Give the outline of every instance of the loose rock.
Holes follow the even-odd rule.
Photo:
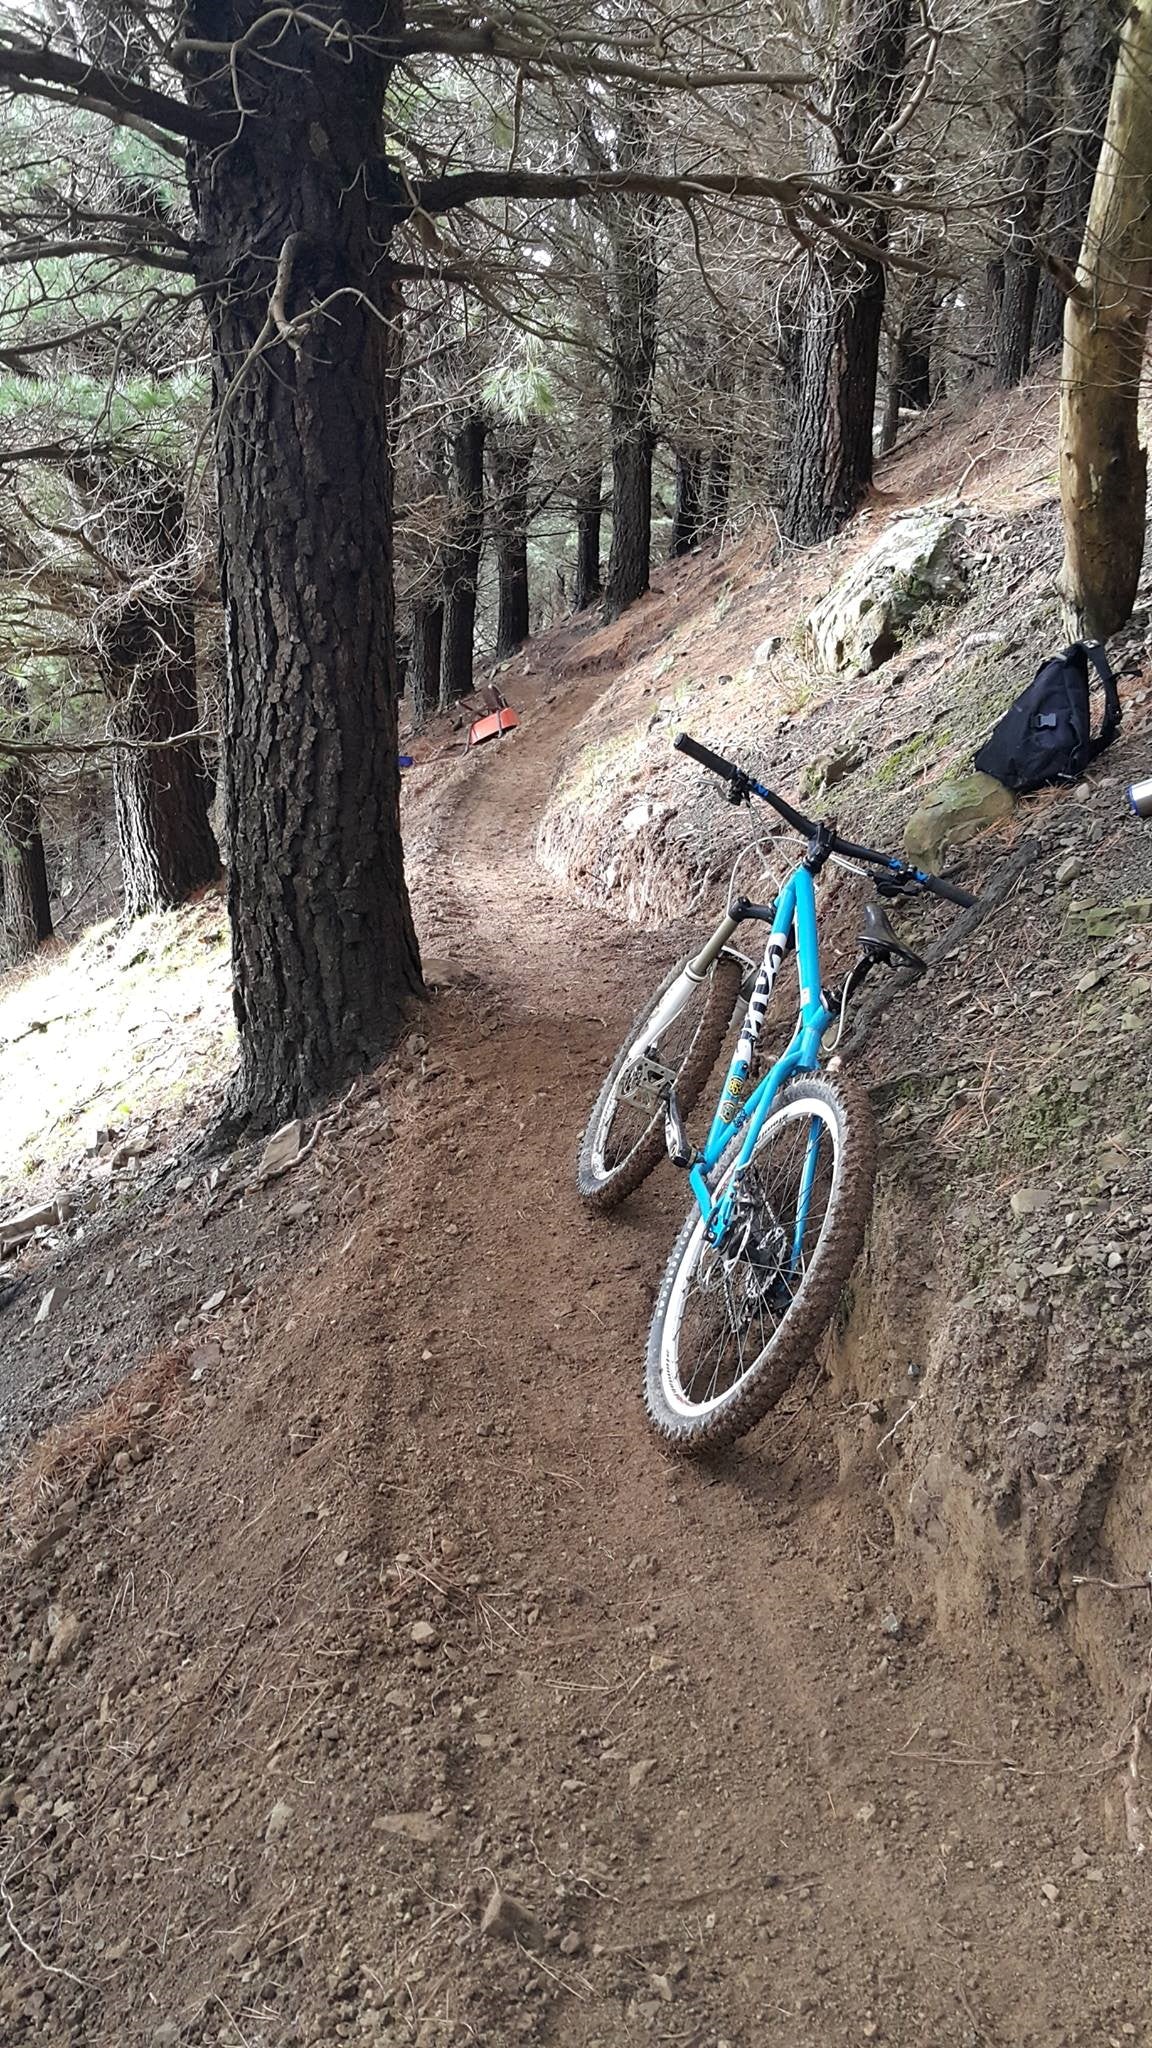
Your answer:
[[[904,851],[919,865],[931,871],[939,870],[946,846],[966,842],[990,824],[1010,814],[1014,801],[1011,793],[990,776],[975,773],[941,783],[907,823],[903,837]]]
[[[295,1119],[280,1128],[267,1142],[261,1160],[259,1172],[261,1180],[279,1176],[296,1164],[301,1155],[303,1143],[303,1126],[301,1120]]]
[[[271,1809],[265,1831],[265,1841],[270,1843],[280,1839],[285,1835],[294,1816],[294,1810],[288,1802],[280,1800]]]
[[[509,1894],[496,1887],[491,1894],[481,1919],[480,1932],[482,1936],[514,1941],[518,1940],[530,1945],[539,1943],[542,1939],[543,1931],[538,1920],[529,1908]]]

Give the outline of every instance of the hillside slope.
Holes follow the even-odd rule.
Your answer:
[[[409,857],[440,994],[398,1058],[352,1095],[293,1174],[267,1185],[239,1154],[205,1231],[240,1276],[109,1410],[37,1452],[18,1480],[3,1567],[3,1904],[8,1924],[0,2038],[39,2044],[515,2044],[924,2048],[1067,2048],[1146,2037],[1148,1886],[1139,1739],[1147,1684],[1147,1598],[1074,1579],[1130,1581],[1147,1570],[1142,1324],[1148,1222],[1143,1063],[1113,1061],[1104,992],[1147,1002],[1127,921],[1101,936],[1093,986],[1052,868],[1064,841],[1132,901],[1145,845],[1124,827],[1114,784],[1139,751],[1129,739],[1080,804],[1044,802],[1005,837],[1039,843],[999,912],[884,1018],[861,1051],[882,1115],[885,1164],[876,1224],[841,1329],[778,1415],[717,1469],[669,1467],[645,1429],[638,1392],[647,1314],[685,1192],[667,1169],[611,1223],[581,1213],[570,1167],[585,1113],[626,1020],[692,926],[641,932],[580,901],[533,853],[595,719],[622,721],[654,635],[705,629],[726,564],[698,561],[612,630],[577,626],[538,644],[505,683],[524,724],[501,748],[418,768],[409,791]],[[826,567],[807,558],[759,604],[759,638],[788,630]],[[75,1237],[50,1255],[79,1287],[87,1251]],[[966,857],[982,879],[1006,857],[997,838]],[[830,903],[832,935],[850,937],[851,893]],[[488,1934],[480,1918],[497,1887],[512,1900]]]

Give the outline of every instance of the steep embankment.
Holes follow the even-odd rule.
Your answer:
[[[1013,909],[984,931],[980,989],[966,954],[906,1003],[891,1055],[881,1216],[830,1380],[813,1369],[780,1415],[715,1472],[667,1466],[645,1430],[637,1388],[652,1291],[684,1199],[669,1173],[611,1223],[582,1215],[572,1187],[571,1154],[604,1061],[679,934],[646,937],[580,906],[532,857],[537,826],[572,729],[620,661],[689,604],[715,566],[698,564],[608,638],[573,630],[540,646],[513,682],[525,723],[501,749],[417,772],[408,821],[423,929],[443,989],[402,1056],[352,1097],[287,1180],[263,1186],[245,1154],[211,1197],[210,1231],[260,1237],[241,1284],[202,1305],[190,1344],[24,1477],[17,1503],[23,1537],[4,1554],[2,1877],[8,1928],[0,2035],[14,2043],[436,2044],[802,2048],[802,2044],[1041,2048],[1141,2039],[1146,2029],[1147,1880],[1106,1800],[1123,1773],[1100,1756],[1118,1721],[1091,1685],[1066,1625],[1035,1626],[1028,1561],[1009,1521],[1019,1612],[981,1605],[979,1470],[963,1495],[974,1536],[952,1570],[903,1539],[926,1475],[926,1431],[941,1429],[940,1527],[957,1536],[952,1461],[983,1383],[987,1301],[1000,1291],[1008,1186],[988,1218],[993,1277],[967,1279],[948,1310],[964,1342],[945,1344],[939,1223],[951,1181],[1002,1171],[958,1150],[995,1127],[988,1039],[1024,922]],[[975,994],[990,1018],[953,1017],[979,1072],[950,1151],[923,1076],[943,1063],[931,1018]],[[56,1521],[45,1503],[86,1464],[103,1468]],[[483,1934],[481,1912],[497,1887],[513,1900]]]
[[[1141,611],[1112,659],[1128,658],[1123,737],[1076,790],[1034,796],[956,855],[964,880],[1002,900],[984,920],[901,911],[898,920],[935,961],[932,976],[848,1036],[881,1113],[883,1156],[875,1227],[830,1367],[836,1391],[867,1404],[836,1434],[845,1471],[885,1444],[885,1490],[899,1544],[950,1627],[1005,1610],[1038,1665],[1056,1637],[1086,1659],[1116,1710],[1146,1680],[1147,1635],[1140,1600],[1103,1598],[1084,1575],[1137,1584],[1148,1574],[1152,1508],[1152,1114],[1146,1049],[1152,1024],[1152,833],[1127,810],[1123,784],[1146,773],[1152,749],[1152,695]],[[685,725],[868,842],[897,845],[910,814],[969,765],[992,720],[1061,640],[1055,577],[1060,549],[1049,452],[1053,394],[1041,388],[989,402],[963,432],[939,434],[886,467],[872,510],[820,559],[761,573],[752,555],[689,621],[668,616],[574,735],[540,830],[543,858],[591,899],[647,921],[674,907],[714,903],[750,823],[725,805],[716,786],[669,751],[673,731]],[[812,660],[802,626],[813,601],[925,492],[947,510],[966,492],[959,538],[964,593],[924,608],[899,647],[865,676],[828,677]],[[860,891],[837,879],[826,893],[826,928],[839,958],[850,957]]]

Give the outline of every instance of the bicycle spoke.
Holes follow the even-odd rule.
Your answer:
[[[832,1132],[820,1118],[801,1112],[769,1122],[752,1161],[732,1188],[732,1221],[720,1247],[708,1243],[701,1223],[697,1253],[680,1302],[674,1333],[677,1390],[681,1399],[697,1409],[716,1403],[755,1370],[803,1286],[827,1216],[835,1181],[836,1153]]]

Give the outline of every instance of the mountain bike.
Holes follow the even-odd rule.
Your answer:
[[[882,899],[908,898],[926,892],[967,909],[977,900],[951,883],[873,848],[843,839],[829,821],[812,821],[744,770],[682,733],[675,747],[724,780],[732,803],[763,802],[808,843],[803,857],[766,904],[735,893],[735,870],[724,916],[704,946],[671,975],[628,1033],[596,1103],[581,1148],[578,1183],[592,1205],[609,1208],[651,1171],[661,1148],[688,1175],[695,1201],[669,1258],[653,1316],[647,1353],[646,1396],[649,1415],[667,1449],[690,1455],[715,1450],[745,1433],[779,1401],[832,1316],[864,1238],[871,1206],[876,1146],[868,1095],[848,1074],[821,1066],[827,1034],[838,1019],[837,1043],[852,998],[877,966],[924,972],[925,962],[899,938],[880,901],[866,903],[856,958],[839,989],[825,990],[820,973],[815,880],[829,860],[871,879]],[[705,1144],[693,1147],[683,1119],[703,1089],[740,996],[747,997],[744,1018]],[[782,963],[796,955],[799,1011],[788,1045],[761,1075],[764,1021]],[[733,951],[730,940],[749,921],[770,926],[760,966]]]

